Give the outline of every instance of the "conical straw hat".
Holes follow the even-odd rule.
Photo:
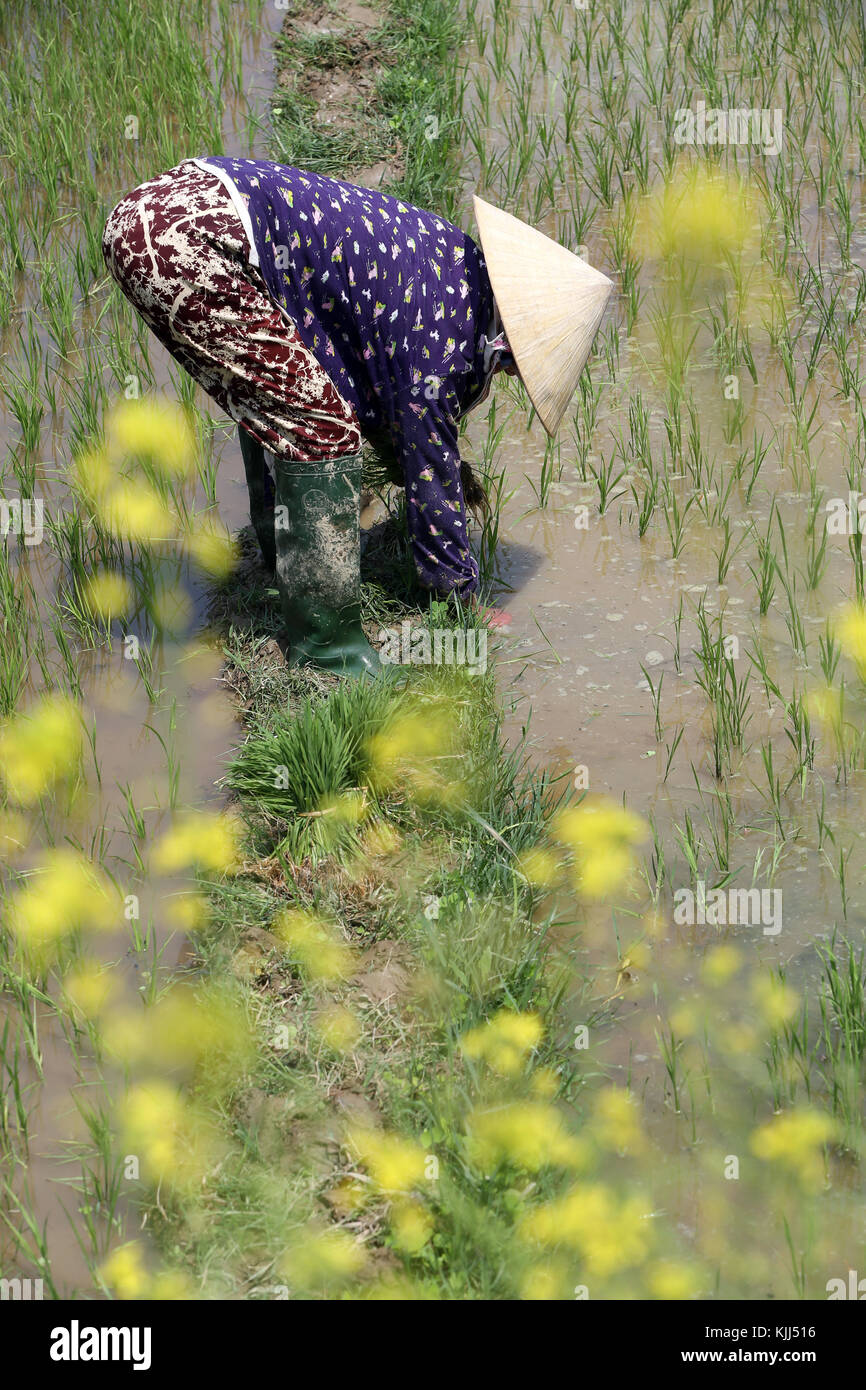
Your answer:
[[[570,251],[532,227],[475,195],[473,200],[483,253],[505,332],[524,386],[548,434],[553,437],[573,396],[599,326],[613,282]]]

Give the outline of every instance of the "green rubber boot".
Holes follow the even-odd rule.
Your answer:
[[[276,581],[290,647],[289,664],[309,663],[351,676],[378,675],[381,670],[380,660],[363,632],[360,616],[360,525],[361,453],[314,464],[293,464],[277,460],[274,533],[276,544]]]
[[[243,429],[239,428],[239,437],[250,501],[250,518],[257,537],[265,564],[271,573],[276,569],[276,548],[274,530],[274,486],[267,466],[264,447]]]

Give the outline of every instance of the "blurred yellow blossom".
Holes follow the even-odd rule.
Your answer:
[[[803,1107],[789,1110],[775,1115],[751,1134],[750,1143],[751,1151],[761,1159],[777,1163],[793,1171],[806,1187],[820,1186],[824,1172],[823,1148],[835,1135],[837,1127],[831,1115],[825,1112]]]
[[[494,1108],[475,1110],[470,1116],[466,1127],[475,1161],[487,1172],[503,1161],[509,1161],[534,1173],[548,1166],[581,1167],[587,1162],[589,1150],[586,1140],[569,1132],[560,1113],[554,1105],[539,1100],[510,1102]]]
[[[555,885],[560,875],[560,865],[556,856],[549,850],[539,847],[535,847],[526,851],[519,857],[518,864],[519,869],[533,886],[543,889],[548,889]]]
[[[237,565],[239,557],[238,546],[226,528],[211,517],[194,517],[191,527],[185,534],[186,547],[204,571],[218,579],[224,579],[233,572]]]
[[[430,797],[447,805],[459,804],[466,792],[456,772],[460,765],[454,758],[455,726],[454,715],[441,704],[430,703],[394,715],[384,729],[369,740],[367,747],[371,780],[377,789],[384,791],[396,785],[405,787],[422,798]]]
[[[552,822],[553,833],[574,851],[576,857],[574,878],[576,891],[592,899],[605,897],[625,884],[634,864],[633,848],[647,837],[647,826],[640,816],[605,798],[593,801],[585,801],[574,807],[568,807],[556,815]]]
[[[28,878],[26,884],[12,899],[9,908],[9,925],[22,943],[38,954],[70,932],[79,929],[102,931],[118,925],[120,920],[120,898],[103,872],[83,855],[69,848],[47,850]]]
[[[329,1050],[339,1053],[348,1052],[355,1046],[361,1036],[361,1029],[357,1018],[349,1009],[337,1004],[317,1014],[314,1024],[315,1032]]]
[[[835,634],[844,653],[856,666],[861,677],[866,678],[866,610],[861,604],[851,604],[844,609],[837,619],[834,626]]]
[[[647,1271],[647,1282],[653,1297],[663,1301],[674,1301],[694,1298],[699,1291],[700,1281],[698,1272],[694,1267],[671,1261],[660,1261]]]
[[[144,1175],[154,1181],[163,1182],[178,1188],[200,1185],[209,1167],[217,1161],[221,1148],[212,1120],[203,1108],[197,1106],[166,1080],[152,1079],[132,1086],[118,1106],[122,1139],[126,1152],[139,1158]]]
[[[837,736],[841,731],[843,720],[843,697],[841,692],[831,686],[814,688],[807,692],[805,700],[806,709],[810,717],[818,723],[829,727]]]
[[[123,989],[115,972],[108,968],[94,963],[88,963],[71,970],[64,976],[63,985],[64,991],[71,1003],[87,1018],[94,1018],[103,1013],[107,1006],[117,1000]]]
[[[619,1200],[612,1188],[600,1183],[577,1185],[563,1196],[530,1210],[520,1222],[520,1234],[527,1240],[550,1246],[562,1245],[577,1250],[586,1261],[588,1272],[601,1276],[642,1263],[652,1244],[652,1233],[644,1201],[636,1195]]]
[[[104,1282],[120,1299],[127,1300],[142,1297],[148,1289],[149,1277],[145,1266],[142,1248],[139,1242],[133,1241],[116,1248],[109,1256],[100,1269],[100,1274]]]
[[[176,404],[165,400],[151,398],[119,401],[106,417],[106,451],[110,459],[120,462],[124,457],[146,456],[167,474],[181,476],[189,474],[195,464],[195,438],[183,409]]]
[[[722,257],[756,259],[760,249],[761,227],[761,207],[757,198],[741,179],[719,172],[710,172],[700,165],[682,165],[672,178],[653,189],[640,203],[634,226],[635,247],[641,256],[652,259],[664,259],[673,256],[715,265]]]
[[[382,820],[377,820],[368,825],[362,841],[362,851],[367,855],[374,858],[385,857],[394,854],[401,848],[402,838],[399,832],[393,826]]]
[[[609,1086],[598,1092],[593,1101],[593,1119],[591,1130],[594,1137],[601,1146],[617,1152],[628,1151],[634,1153],[639,1152],[646,1146],[640,1125],[638,1108],[627,1091],[623,1087]]]
[[[296,909],[287,909],[277,914],[272,923],[272,931],[290,950],[292,956],[310,979],[316,981],[337,980],[349,977],[355,969],[355,954],[350,945],[339,937],[331,925],[318,916]]]
[[[532,1265],[526,1272],[521,1282],[520,1298],[527,1301],[550,1301],[566,1299],[572,1297],[571,1281],[568,1266],[562,1261],[550,1260],[542,1263]]]
[[[800,1004],[800,996],[776,974],[763,974],[756,977],[752,982],[751,990],[753,999],[770,1029],[776,1029],[788,1022],[794,1017]]]
[[[207,899],[201,893],[183,893],[173,895],[163,900],[163,916],[166,924],[185,932],[194,932],[202,930],[209,923],[211,912]]]
[[[115,571],[102,570],[89,578],[84,589],[84,600],[92,613],[106,621],[127,613],[133,604],[135,596],[133,587],[125,577]]]
[[[307,1226],[300,1241],[286,1251],[280,1263],[280,1270],[290,1282],[302,1290],[325,1288],[341,1283],[359,1274],[366,1262],[366,1256],[362,1246],[347,1233],[339,1229],[316,1230]]]
[[[741,952],[735,946],[729,943],[722,943],[711,947],[707,952],[702,963],[701,976],[708,985],[720,987],[727,983],[738,971],[742,962]]]
[[[83,734],[79,709],[70,698],[59,695],[47,695],[30,707],[6,720],[0,727],[0,772],[9,800],[20,806],[32,805],[61,779],[69,775],[79,763],[83,747]]]
[[[147,606],[148,612],[155,626],[159,631],[173,635],[184,633],[192,620],[193,610],[191,597],[182,583],[162,581],[154,585],[147,595]]]
[[[427,1210],[419,1202],[400,1202],[393,1207],[390,1217],[390,1224],[393,1242],[399,1248],[410,1254],[417,1254],[429,1240],[433,1232],[433,1221]]]
[[[495,1071],[507,1076],[515,1076],[522,1072],[530,1054],[539,1044],[543,1035],[543,1028],[539,1017],[532,1013],[518,1013],[505,1009],[500,1011],[484,1024],[467,1032],[460,1041],[461,1050],[467,1057],[486,1061]]]
[[[101,519],[107,528],[117,535],[134,542],[155,543],[173,537],[177,529],[175,519],[156,491],[141,479],[131,480],[119,479],[98,499],[97,508]]]
[[[198,992],[190,985],[176,984],[154,1003],[132,1009],[119,1010],[106,1018],[103,1034],[106,1045],[127,1063],[146,1061],[162,1069],[192,1066],[206,1059],[208,1085],[221,1078],[233,1081],[255,1057],[254,1036],[241,1005],[216,985],[207,984]]]
[[[154,846],[150,858],[150,867],[159,874],[173,874],[195,867],[202,871],[229,873],[238,866],[241,826],[234,817],[216,812],[197,811],[179,815],[170,828]]]
[[[404,1192],[418,1187],[426,1176],[427,1154],[418,1143],[396,1134],[359,1126],[350,1129],[347,1135],[347,1144],[356,1151],[375,1184],[384,1192]]]
[[[27,819],[19,813],[10,811],[0,811],[0,855],[13,856],[26,847],[31,837],[31,828]]]

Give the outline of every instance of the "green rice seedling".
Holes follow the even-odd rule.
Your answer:
[[[695,493],[690,494],[681,511],[674,487],[670,483],[666,472],[662,484],[665,492],[664,507],[664,516],[670,541],[672,558],[678,558],[686,543],[686,518],[695,501]]]
[[[774,767],[772,740],[761,746],[761,757],[774,821],[780,837],[783,841],[787,839],[782,806],[782,798],[781,779]]]
[[[635,484],[633,482],[630,489],[635,504],[638,520],[638,530],[639,538],[643,538],[650,525],[657,504],[659,483],[657,475],[652,474],[645,485],[642,494],[638,494]]]
[[[626,494],[624,487],[619,491],[615,491],[618,485],[626,475],[626,468],[622,468],[617,472],[617,456],[615,451],[606,461],[602,456],[597,467],[587,459],[587,467],[594,478],[598,489],[599,499],[599,515],[603,517],[611,504]]]
[[[674,832],[678,840],[693,880],[697,881],[701,876],[701,870],[704,848],[703,842],[697,831],[690,811],[686,809],[683,814],[683,825],[674,825]],[[693,775],[697,781],[696,771],[692,764]]]
[[[855,511],[853,530],[848,538],[848,547],[852,565],[855,596],[857,602],[862,605],[864,601],[864,566],[862,549],[863,535],[859,507]]]
[[[674,1114],[681,1114],[680,1095],[688,1074],[683,1070],[680,1057],[685,1039],[677,1038],[673,1028],[669,1028],[655,1031],[663,1066],[669,1081]]]
[[[663,681],[663,672],[659,676],[658,685],[654,687],[651,677],[645,667],[641,663],[640,668],[649,689],[653,703],[654,712],[656,741],[661,742],[663,732],[661,720],[660,700]]]
[[[733,657],[727,655],[721,617],[716,620],[715,633],[711,632],[710,621],[701,602],[696,613],[700,645],[695,651],[698,663],[695,680],[707,697],[710,709],[712,736],[712,765],[715,778],[720,779],[730,766],[731,755],[734,750],[742,751],[745,743],[745,733],[751,718],[750,708],[749,672],[742,679],[738,677]]]
[[[841,655],[841,649],[835,638],[829,619],[825,625],[824,633],[820,634],[818,639],[819,653],[819,663],[822,674],[827,685],[832,686],[835,680],[838,665]]]
[[[663,779],[663,783],[667,782],[670,772],[674,757],[684,734],[684,726],[680,725],[674,738],[670,744],[665,744],[666,756],[665,769]]]
[[[856,1150],[859,1146],[864,1081],[863,1064],[866,1049],[866,1016],[864,1010],[864,959],[862,951],[858,957],[849,941],[837,944],[835,933],[828,948],[817,948],[824,970],[824,987],[819,999],[821,1014],[822,1073],[833,1111],[843,1122],[845,1127],[844,1144]]]

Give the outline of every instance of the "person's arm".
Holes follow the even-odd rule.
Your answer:
[[[469,546],[469,530],[461,480],[456,424],[444,400],[421,398],[398,406],[391,428],[394,446],[402,465],[405,484],[408,528],[416,568],[423,586],[441,596],[455,590],[465,599],[478,591],[478,568]]]

